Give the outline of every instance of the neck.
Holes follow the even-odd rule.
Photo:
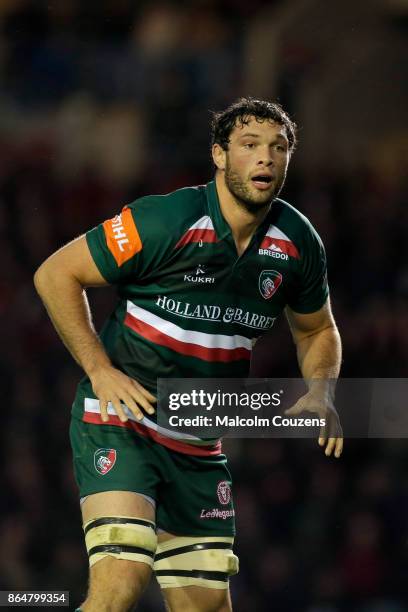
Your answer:
[[[259,209],[249,210],[231,194],[225,183],[223,174],[217,171],[215,179],[216,185],[221,211],[224,218],[230,227],[239,255],[245,250],[257,228],[264,220],[270,209],[270,204],[260,207]]]

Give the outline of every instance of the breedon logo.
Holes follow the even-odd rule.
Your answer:
[[[281,284],[283,279],[282,274],[276,271],[272,270],[265,270],[260,273],[259,278],[258,284],[259,290],[263,298],[267,300],[271,298],[274,295]]]

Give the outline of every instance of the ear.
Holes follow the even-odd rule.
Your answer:
[[[217,143],[215,143],[212,148],[212,155],[213,161],[218,170],[225,170],[226,160],[226,151]]]

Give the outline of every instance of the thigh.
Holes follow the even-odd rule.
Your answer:
[[[146,576],[150,575],[157,543],[157,537],[155,533],[155,510],[154,505],[138,494],[122,491],[109,491],[95,494],[88,496],[82,505],[82,513],[85,539],[91,568],[91,577],[105,574],[109,577],[109,572],[127,568],[129,572],[140,571]],[[112,561],[120,561],[118,565]]]
[[[184,612],[188,610],[188,612],[232,612],[232,606],[229,590],[221,590],[207,589],[193,586],[191,587],[170,589],[166,589],[162,591],[168,612]]]
[[[155,509],[154,505],[141,495],[125,491],[108,491],[94,494],[87,496],[81,506],[82,516],[84,524],[93,519],[108,516],[124,516],[145,519],[149,521],[155,522]]]
[[[156,545],[156,537],[154,532],[155,512],[154,505],[138,494],[125,491],[109,491],[89,495],[82,504],[82,513],[86,542],[90,561],[89,588],[86,604],[93,610],[127,610],[137,602],[150,579]]]
[[[168,612],[184,612],[187,610],[190,612],[231,612],[232,608],[229,588],[226,583],[226,588],[207,588],[196,585],[173,588],[162,588],[162,593]],[[159,545],[165,542],[172,543],[183,539],[166,532],[161,532],[158,536]]]
[[[137,601],[150,578],[157,541],[155,530],[155,498],[159,477],[153,464],[151,447],[139,436],[131,431],[111,426],[88,424],[73,418],[70,433],[74,459],[74,469],[81,497],[86,499],[81,503],[86,545],[89,555],[90,569],[89,590],[84,609],[103,611],[127,610]]]

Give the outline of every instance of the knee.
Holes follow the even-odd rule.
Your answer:
[[[84,607],[84,612],[120,612],[127,610],[137,601],[144,589],[150,577],[157,540],[153,521],[132,517],[118,517],[108,516],[89,520],[84,526],[85,537],[90,563],[90,582],[88,598]]]

